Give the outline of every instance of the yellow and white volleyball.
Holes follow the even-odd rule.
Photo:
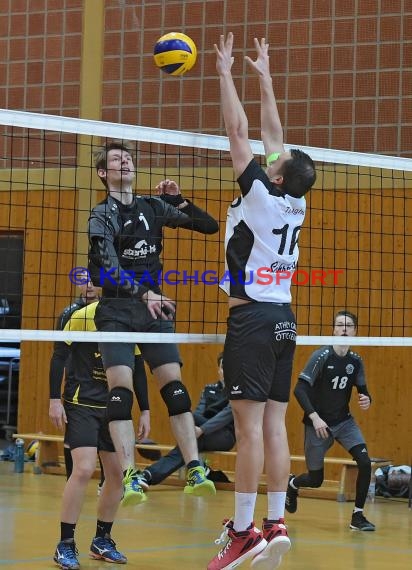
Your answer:
[[[28,445],[26,449],[26,454],[29,459],[33,459],[34,458],[39,445],[39,444],[38,440],[32,440]]]
[[[157,67],[166,73],[175,76],[181,76],[191,69],[195,65],[197,56],[197,49],[195,43],[190,37],[183,33],[175,32],[171,32],[160,37],[157,41],[154,47],[154,62]]]

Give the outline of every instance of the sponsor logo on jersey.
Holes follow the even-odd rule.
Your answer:
[[[289,206],[286,206],[285,209],[285,213],[293,215],[305,215],[305,210],[301,208],[293,208]]]
[[[132,259],[139,258],[146,258],[146,255],[156,253],[156,245],[150,245],[144,240],[140,240],[135,244],[133,249],[129,248],[124,250],[122,256],[126,258]]]
[[[285,271],[293,271],[296,269],[297,265],[297,260],[290,263],[281,263],[280,261],[276,261],[270,264],[270,268],[272,272]]]
[[[241,390],[239,385],[237,386],[233,386],[231,390],[231,394],[234,395],[238,394],[242,394],[242,390]]]

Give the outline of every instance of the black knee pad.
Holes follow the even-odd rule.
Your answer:
[[[308,476],[309,474],[310,483],[310,487],[317,488],[321,486],[323,482],[324,478],[324,469],[320,469],[320,470],[313,471],[309,471]]]
[[[371,460],[368,454],[366,444],[361,444],[349,449],[353,459],[355,460],[357,464],[359,469],[363,469],[367,470],[371,468]]]
[[[109,391],[107,409],[107,418],[108,422],[119,420],[132,420],[133,393],[128,389],[124,387],[116,387]]]
[[[176,416],[187,412],[191,412],[191,400],[186,388],[182,382],[177,380],[170,382],[161,388],[160,393],[168,409],[169,416]]]

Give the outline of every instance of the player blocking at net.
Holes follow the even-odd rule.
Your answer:
[[[184,228],[206,234],[218,232],[218,224],[211,216],[182,197],[178,184],[171,180],[163,180],[156,188],[158,196],[139,196],[134,194],[135,169],[130,145],[122,141],[114,141],[95,151],[95,164],[98,175],[108,191],[107,198],[92,210],[89,221],[89,268],[93,281],[102,287],[102,296],[95,315],[96,326],[98,331],[168,333],[174,333],[175,302],[163,295],[158,282],[158,276],[161,272],[162,231],[164,227]],[[141,343],[141,353],[157,380],[161,395],[168,410],[171,427],[188,469],[188,478],[184,493],[202,496],[215,493],[214,483],[208,480],[199,457],[190,397],[181,377],[181,360],[176,344]],[[135,469],[135,434],[132,420],[134,343],[100,343],[100,348],[109,386],[109,393],[107,409],[110,433],[124,473],[124,505],[137,504],[143,496],[138,473]],[[134,278],[125,279],[126,274]]]
[[[250,68],[258,77],[261,97],[261,133],[268,164],[266,172],[254,159],[248,136],[248,121],[235,87],[231,71],[232,65],[233,33],[228,33],[215,47],[217,59],[216,66],[220,82],[222,112],[229,141],[234,172],[242,194],[228,209],[225,241],[226,265],[231,275],[254,275],[259,267],[277,267],[290,271],[290,279],[262,287],[252,279],[225,284],[229,302],[228,327],[224,350],[224,373],[234,416],[237,446],[235,473],[235,510],[233,520],[227,521],[219,542],[226,543],[208,565],[208,570],[232,569],[252,557],[252,567],[261,570],[272,570],[279,565],[283,554],[289,550],[290,542],[284,522],[284,505],[290,467],[290,458],[285,421],[285,416],[290,393],[292,367],[296,338],[296,320],[291,308],[291,278],[298,259],[297,238],[305,216],[306,205],[304,197],[316,180],[315,165],[309,156],[297,149],[286,152],[283,143],[283,131],[276,104],[269,67],[268,43],[255,39],[256,61],[246,58]],[[268,513],[263,522],[263,532],[254,526],[254,513],[259,480],[264,464],[266,468],[267,482]]]

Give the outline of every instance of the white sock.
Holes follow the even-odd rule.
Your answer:
[[[354,506],[353,513],[354,514],[358,512],[362,512],[363,510],[363,509],[355,507]]]
[[[268,520],[279,520],[280,518],[284,518],[286,492],[267,492],[268,504]]]
[[[247,529],[253,521],[257,493],[243,493],[235,492],[235,511],[234,522],[233,527],[235,531],[242,531]]]

